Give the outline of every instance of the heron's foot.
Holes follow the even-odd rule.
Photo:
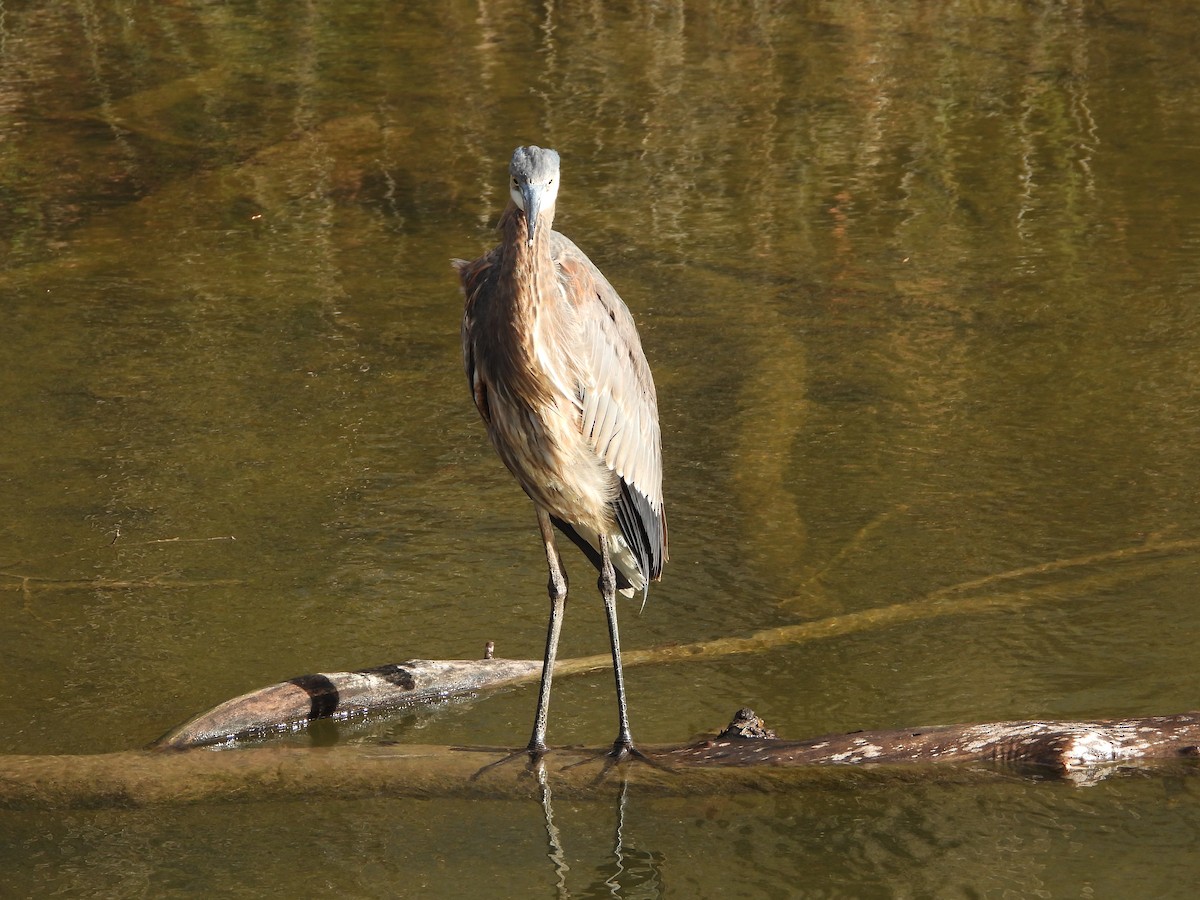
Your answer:
[[[511,764],[518,760],[524,760],[526,764],[526,770],[524,774],[528,776],[536,774],[542,767],[542,759],[547,751],[546,747],[536,748],[532,747],[516,750],[509,750],[509,748],[491,748],[459,747],[455,749],[473,752],[487,752],[491,753],[508,750],[506,755],[482,767],[470,777],[470,781],[476,781],[486,773],[494,769]]]
[[[566,767],[568,769],[595,762],[597,760],[602,760],[602,767],[597,779],[597,783],[605,779],[613,769],[636,761],[664,771],[674,773],[674,768],[642,752],[628,739],[618,738],[614,743],[611,750],[574,763]]]
[[[672,767],[647,755],[640,750],[628,739],[618,738],[614,743],[612,748],[608,755],[614,763],[621,763],[635,760],[661,770],[671,772],[675,771]]]

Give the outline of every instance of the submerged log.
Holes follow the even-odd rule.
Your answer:
[[[601,749],[553,748],[541,760],[543,778],[531,778],[528,756],[506,750],[376,744],[356,744],[316,748],[263,747],[207,752],[142,751],[86,756],[0,757],[0,808],[136,807],[205,802],[337,797],[476,797],[517,798],[538,795],[545,784],[561,797],[602,797],[620,782],[636,784],[656,794],[678,796],[785,789],[853,778],[982,782],[1019,777],[1067,779],[1083,785],[1132,768],[1183,760],[1171,772],[1195,773],[1200,744],[1200,713],[1088,722],[1006,722],[836,734],[802,742],[776,739],[749,710],[742,710],[720,735],[681,746],[642,746],[650,765],[635,759],[614,766]]]

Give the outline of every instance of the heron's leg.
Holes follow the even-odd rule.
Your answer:
[[[618,703],[619,723],[619,732],[613,746],[613,756],[622,757],[634,750],[629,725],[628,714],[616,613],[616,580],[609,549],[609,540],[606,535],[600,534],[600,545],[602,564],[599,582],[607,617]]]
[[[528,747],[531,755],[540,755],[546,752],[547,746],[545,742],[552,677],[567,594],[567,579],[555,542],[553,528],[549,514],[538,507],[537,514],[540,531],[543,539],[549,572],[548,589],[551,608],[537,708],[533,730]]]

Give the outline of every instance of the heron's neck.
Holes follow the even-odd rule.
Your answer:
[[[541,216],[532,246],[529,242],[526,215],[511,201],[500,220],[504,251],[501,264],[501,277],[508,282],[510,296],[516,307],[514,311],[517,316],[534,316],[542,298],[552,296],[554,269],[550,248],[551,244],[552,217],[545,214]]]

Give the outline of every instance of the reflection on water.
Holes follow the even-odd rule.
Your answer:
[[[544,634],[544,573],[528,503],[502,471],[475,424],[458,357],[460,302],[448,262],[491,245],[497,180],[515,144],[533,141],[562,151],[565,182],[559,224],[611,278],[634,312],[660,391],[673,560],[643,613],[623,617],[629,648],[696,641],[901,604],[1005,595],[1022,599],[997,610],[880,626],[756,655],[628,672],[634,728],[642,741],[686,740],[750,703],[784,735],[989,718],[1170,713],[1194,706],[1196,539],[1200,249],[1196,20],[1185,2],[897,4],[467,4],[23,4],[0,1],[0,260],[3,537],[0,649],[13,690],[0,699],[0,750],[11,753],[78,753],[135,747],[226,696],[308,671],[350,669],[404,658],[475,655],[491,639],[503,656],[536,657]],[[0,856],[15,885],[106,895],[262,892],[264,885],[324,884],[349,895],[448,893],[465,877],[512,896],[570,893],[794,895],[913,895],[978,892],[1122,894],[1131,871],[1168,893],[1196,829],[1188,784],[1148,778],[1079,791],[1030,785],[881,787],[851,778],[792,796],[670,802],[631,794],[621,805],[553,803],[561,850],[557,875],[537,804],[331,804],[12,816]],[[522,691],[340,733],[340,740],[519,743],[534,699]],[[611,688],[606,675],[557,684],[552,741],[591,743],[610,732]],[[607,638],[599,605],[581,598],[566,619],[563,654],[602,652]]]
[[[200,892],[239,897],[304,885],[343,896],[458,896],[462,892],[525,896],[660,896],[681,891],[690,896],[950,896],[997,893],[1030,896],[1180,895],[1196,833],[1195,799],[1189,781],[1125,779],[1082,791],[1062,785],[897,783],[868,777],[829,781],[783,794],[667,800],[614,790],[610,800],[582,804],[553,800],[557,847],[548,845],[543,806],[535,802],[368,802],[219,805],[205,809],[21,814],[6,831],[7,844],[22,856],[6,884],[14,895],[179,896]]]

